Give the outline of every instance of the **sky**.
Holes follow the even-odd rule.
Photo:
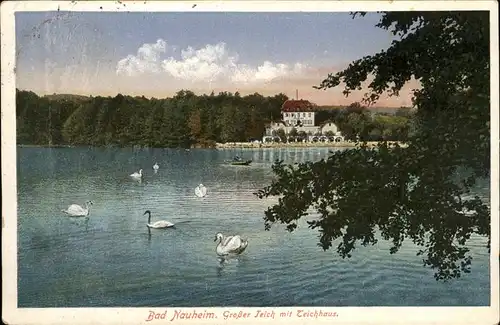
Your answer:
[[[364,91],[355,93],[346,98],[341,94],[342,88],[323,90],[314,89],[328,74],[344,68],[352,61],[388,48],[394,36],[388,31],[375,27],[380,17],[375,12],[353,20],[349,13],[251,12],[66,12],[16,12],[17,88],[34,91],[38,94],[64,93],[111,96],[118,94],[163,98],[172,96],[181,89],[189,89],[199,94],[223,91],[239,92],[243,95],[256,92],[266,95],[284,93],[293,99],[299,91],[299,98],[309,100],[319,105],[346,105],[361,99]],[[411,102],[410,90],[416,85],[410,85],[397,97],[382,96],[376,106],[409,106]]]

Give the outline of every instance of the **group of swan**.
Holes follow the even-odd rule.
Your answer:
[[[143,178],[143,169],[139,169],[139,171],[132,174],[130,174],[130,178],[131,177],[135,179],[140,180]],[[153,169],[155,173],[157,173],[159,169],[159,166],[157,162],[153,165]]]
[[[90,211],[90,207],[94,203],[91,201],[87,201],[85,204],[85,208],[77,204],[73,204],[69,206],[66,210],[60,210],[63,212],[71,216],[78,217],[89,216]],[[148,227],[153,228],[163,228],[172,227],[173,225],[172,223],[161,221],[157,222],[150,226],[151,213],[148,209],[144,214],[149,214]],[[202,184],[201,184],[195,188],[195,193],[198,197],[202,197],[206,196],[207,192],[207,188]],[[138,175],[142,175],[142,169],[137,173],[131,175],[131,176],[136,174]],[[166,226],[160,226],[164,224]]]
[[[207,193],[207,189],[204,185],[200,183],[195,189],[195,195],[198,197],[205,197]],[[137,172],[135,172],[129,176],[131,177],[138,180],[141,180],[143,176],[142,169],[141,169]],[[157,163],[154,164],[153,168],[156,174],[159,168],[159,167]]]
[[[247,247],[249,242],[245,239],[242,239],[239,235],[225,236],[221,233],[217,233],[213,241],[218,243],[216,247],[216,254],[222,257],[225,257],[231,255],[240,255]],[[67,209],[61,211],[71,216],[78,217],[89,216],[90,210],[90,206],[94,203],[91,201],[87,201],[84,209],[82,206],[75,204],[70,205]],[[147,228],[158,229],[175,228],[175,224],[165,220],[161,220],[151,223],[151,219],[152,215],[150,210],[145,210],[144,215],[148,214]],[[201,183],[195,188],[195,195],[201,198],[207,195],[207,188]],[[138,179],[142,179],[143,175],[141,168],[139,171],[129,175],[133,178]],[[159,168],[158,163],[154,164],[153,169],[156,173]]]
[[[225,257],[231,255],[238,255],[244,252],[248,245],[248,240],[242,238],[238,235],[229,236],[225,237],[222,233],[217,233],[215,237],[214,242],[218,243],[216,247],[216,254],[222,257]],[[144,215],[148,215],[147,227],[150,228],[156,229],[175,228],[175,224],[165,220],[161,220],[151,223],[151,210],[145,210]]]
[[[200,185],[195,188],[195,192],[196,196],[201,197],[199,198],[206,196],[207,192],[207,191],[206,187],[202,184],[198,184]],[[139,171],[129,175],[131,177],[137,180],[142,180],[143,176],[143,169],[139,169]],[[155,162],[154,166],[153,164],[153,169],[155,173],[157,173],[159,169],[159,166],[157,162]]]
[[[213,241],[218,243],[216,247],[216,254],[221,257],[226,257],[232,255],[238,255],[244,252],[248,245],[248,240],[242,239],[239,235],[225,236],[221,233],[217,233]],[[79,217],[88,216],[90,211],[90,206],[94,203],[91,201],[87,201],[84,208],[79,205],[75,204],[70,205],[67,209],[61,211],[71,216]],[[151,219],[152,215],[150,210],[145,210],[144,215],[148,214],[147,228],[158,229],[175,228],[175,224],[165,220],[161,220],[151,223]]]
[[[238,255],[245,251],[248,245],[248,240],[242,238],[238,235],[229,236],[225,237],[222,233],[217,233],[215,237],[214,242],[218,243],[216,247],[216,254],[222,257],[233,255]],[[151,210],[145,210],[144,215],[148,215],[147,227],[155,229],[176,228],[174,224],[170,222],[165,220],[161,220],[151,223]]]

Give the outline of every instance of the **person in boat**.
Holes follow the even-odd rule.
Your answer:
[[[242,158],[239,156],[235,156],[234,159],[234,161],[238,162],[242,161]]]

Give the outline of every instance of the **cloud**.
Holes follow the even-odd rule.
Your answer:
[[[239,62],[239,57],[237,53],[231,53],[227,48],[225,43],[221,42],[214,45],[210,44],[198,49],[189,47],[181,51],[180,58],[169,57],[160,61],[160,55],[166,52],[166,42],[160,38],[155,44],[145,44],[139,48],[136,55],[129,55],[118,62],[116,72],[120,75],[134,76],[145,73],[164,74],[176,79],[194,82],[204,82],[227,81],[242,84],[248,84],[256,82],[267,82],[284,77],[299,76],[308,68],[305,64],[297,63],[292,65],[283,63],[273,63],[265,60],[261,65],[254,67]]]
[[[131,76],[147,72],[159,73],[161,69],[160,58],[160,54],[166,52],[167,46],[166,41],[159,39],[153,44],[146,43],[139,48],[136,55],[129,55],[125,58],[118,61],[116,72],[120,75],[127,75]]]

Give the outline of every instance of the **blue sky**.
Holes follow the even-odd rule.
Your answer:
[[[312,89],[329,73],[345,67],[350,61],[375,53],[389,46],[393,36],[387,31],[374,27],[380,17],[374,13],[354,20],[348,13],[254,13],[198,12],[194,13],[138,12],[17,12],[16,16],[17,80],[17,87],[41,93],[67,93],[113,95],[118,93],[162,97],[169,96],[181,89],[191,89],[198,93],[227,90],[245,93],[260,92],[264,94],[283,92],[293,97],[297,88],[301,96],[322,104],[335,104],[344,101],[339,90],[324,92]]]

